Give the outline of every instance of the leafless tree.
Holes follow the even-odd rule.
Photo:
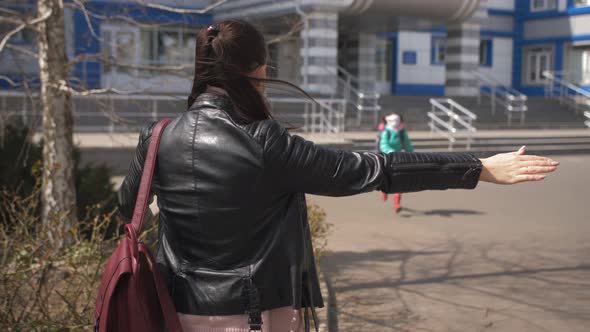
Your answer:
[[[85,96],[104,93],[132,93],[138,91],[126,91],[110,88],[88,90],[72,84],[70,74],[71,67],[79,62],[92,58],[108,64],[137,69],[178,72],[184,70],[187,66],[140,66],[136,64],[120,63],[97,54],[83,54],[69,61],[66,50],[65,25],[65,7],[71,6],[83,12],[93,37],[99,39],[90,22],[90,17],[101,13],[91,13],[85,6],[85,0],[75,0],[69,4],[61,0],[37,0],[35,13],[15,9],[17,2],[0,4],[0,23],[11,27],[0,35],[0,52],[9,49],[25,56],[37,58],[39,66],[40,89],[39,94],[42,113],[43,167],[42,178],[43,188],[41,193],[42,209],[42,221],[55,246],[67,246],[71,241],[68,231],[76,221],[76,203],[73,154],[73,133],[72,94]],[[222,4],[228,0],[211,1],[208,7],[201,9],[189,9],[163,5],[142,0],[134,0],[139,6],[186,15],[206,13]],[[11,38],[26,30],[35,31],[37,35],[37,48],[35,52],[10,43]],[[121,15],[102,18],[124,20],[128,23],[137,24],[146,24]],[[9,77],[2,75],[0,79],[13,86],[20,84]]]

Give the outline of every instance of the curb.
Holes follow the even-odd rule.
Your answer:
[[[319,276],[320,288],[322,296],[324,300],[324,307],[317,310],[319,322],[319,332],[338,332],[337,309],[335,295],[331,285],[330,279],[325,275],[321,269],[318,271]]]
[[[318,327],[319,332],[329,332],[330,330],[328,327],[329,317],[328,313],[329,311],[330,303],[329,294],[327,286],[324,275],[321,269],[317,266],[321,294],[324,301],[324,308],[316,308],[316,312],[318,317],[319,326]]]

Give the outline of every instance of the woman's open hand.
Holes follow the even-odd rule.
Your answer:
[[[525,145],[518,150],[519,151],[499,154],[493,156],[485,159],[481,159],[483,167],[480,177],[480,181],[488,182],[498,184],[512,184],[531,181],[540,181],[546,178],[547,174],[556,170],[559,163],[549,158],[531,155],[524,155],[525,151]]]

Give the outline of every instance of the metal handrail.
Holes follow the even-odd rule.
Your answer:
[[[465,121],[457,114],[453,112],[439,103],[434,102],[433,104],[434,104],[441,110],[450,118],[462,125],[466,130],[471,131],[476,131],[476,129],[469,123]],[[453,128],[452,132],[457,132],[456,128],[452,127]]]
[[[548,71],[543,71],[543,76],[547,78],[549,80],[564,86],[573,91],[585,97],[590,98],[590,92],[589,92],[574,84],[568,81],[561,78],[556,77],[554,74]]]
[[[480,72],[476,71],[471,71],[477,79],[486,83],[490,86],[494,86],[503,90],[507,92],[505,94],[507,99],[521,99],[526,100],[528,96],[510,87],[504,85],[504,84],[494,77],[485,75]]]
[[[447,129],[448,131],[452,133],[456,133],[457,131],[457,129],[453,127],[439,118],[433,113],[428,112],[427,115],[430,119],[436,122]]]
[[[297,104],[303,104],[304,108],[304,115],[303,113],[304,122],[303,131],[314,133],[318,132],[323,133],[338,133],[344,131],[345,127],[345,109],[344,104],[347,102],[343,99],[329,98],[314,98],[315,102],[307,99],[287,97],[272,97],[267,99],[271,105],[278,103]]]
[[[492,115],[494,115],[496,110],[496,103],[500,104],[505,109],[507,117],[507,121],[509,125],[512,123],[512,114],[516,112],[520,113],[520,123],[523,124],[525,119],[525,112],[528,111],[528,107],[526,106],[527,96],[520,92],[512,88],[505,85],[493,76],[487,75],[477,71],[473,71],[471,72],[478,81],[478,104],[481,104],[481,95],[486,93],[490,98]]]
[[[177,116],[180,112],[170,112],[172,108],[168,105],[162,106],[161,102],[185,101],[186,96],[176,95],[165,95],[131,94],[127,95],[117,94],[97,94],[88,96],[73,96],[74,101],[89,100],[95,100],[99,103],[106,102],[107,112],[102,107],[93,112],[79,107],[77,102],[73,103],[73,115],[77,118],[89,118],[104,119],[105,124],[100,126],[101,120],[92,122],[87,120],[75,123],[76,130],[94,130],[114,132],[117,127],[123,126],[128,128],[129,125],[134,126],[134,122],[138,122],[147,119],[156,120],[163,117]],[[304,130],[312,132],[319,132],[326,133],[330,132],[337,133],[345,130],[345,112],[344,99],[320,98],[316,99],[317,103],[311,100],[300,98],[271,98],[267,98],[270,104],[279,103],[301,104],[304,108],[303,118],[305,123]],[[0,126],[5,117],[20,116],[26,124],[31,118],[40,117],[40,113],[35,111],[29,99],[31,97],[37,99],[40,95],[36,92],[28,94],[21,91],[1,91],[0,96]],[[125,100],[131,102],[138,102],[147,103],[148,107],[139,106],[137,112],[114,110],[115,105],[111,102]],[[6,98],[12,98],[17,97],[17,103],[9,105]]]
[[[346,78],[342,80],[350,83],[355,82],[359,82],[359,78],[350,73],[350,72],[343,67],[342,66],[338,66],[337,68],[338,72],[343,74]],[[359,89],[355,88],[353,84],[349,84],[351,88],[351,90],[361,97],[371,97],[376,98],[380,97],[380,94],[376,92],[371,93],[367,92],[361,92]]]
[[[557,97],[560,103],[569,106],[577,115],[580,110],[580,105],[586,108],[590,108],[590,93],[575,84],[560,77],[557,75],[563,75],[563,72],[557,72],[543,71],[542,74],[546,79],[545,92],[546,97]],[[558,90],[556,96],[556,89]]]
[[[470,149],[472,141],[472,136],[470,136],[478,130],[471,124],[472,121],[477,119],[477,115],[471,112],[461,105],[449,98],[430,98],[430,103],[433,109],[426,114],[430,120],[429,126],[431,130],[431,134],[436,131],[449,139],[449,149],[451,151],[456,140],[454,135],[460,132],[467,132],[466,141],[467,149]],[[447,122],[438,116],[443,114],[448,118]],[[456,124],[462,125],[462,128],[456,128]],[[444,104],[448,104],[448,107]]]
[[[473,120],[477,119],[477,115],[476,115],[468,110],[464,107],[453,100],[449,98],[446,98],[446,102],[447,102],[451,105],[459,110],[464,114]]]
[[[352,105],[357,113],[357,125],[360,126],[362,119],[362,114],[366,111],[374,112],[375,124],[378,120],[378,115],[381,108],[378,102],[381,95],[375,91],[371,92],[363,91],[353,85],[353,81],[358,82],[359,79],[342,67],[338,65],[337,70],[337,79],[342,85],[342,93],[348,104]]]

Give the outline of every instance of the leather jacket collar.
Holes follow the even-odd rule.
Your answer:
[[[211,90],[211,91],[200,94],[188,111],[192,111],[197,110],[204,108],[211,108],[220,109],[226,111],[233,121],[239,124],[247,124],[253,122],[241,113],[228,95],[222,92],[218,91]]]
[[[209,107],[227,110],[233,110],[234,108],[233,102],[229,96],[220,92],[213,91],[209,92],[206,92],[199,95],[189,109],[190,110],[196,110],[205,107]]]

